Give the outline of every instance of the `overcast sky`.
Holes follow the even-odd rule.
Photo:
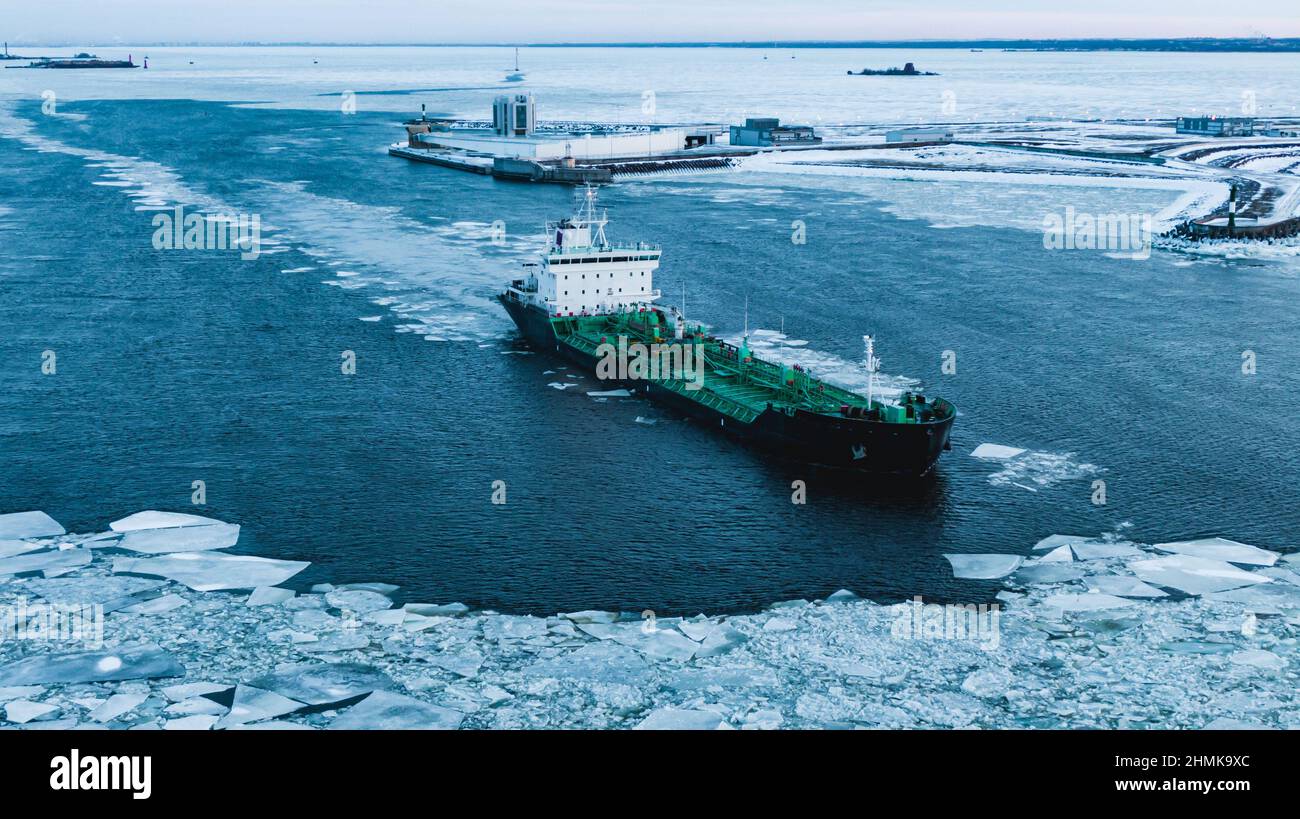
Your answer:
[[[1254,0],[1248,3],[1201,0],[1083,0],[1069,3],[1027,0],[610,0],[225,0],[0,0],[0,38],[12,43],[295,42],[556,42],[927,39],[1217,36],[1221,37],[1300,36],[1299,0]]]

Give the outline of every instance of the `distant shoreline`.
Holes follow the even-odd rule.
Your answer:
[[[562,42],[534,43],[518,42],[472,43],[254,42],[226,43],[194,42],[92,43],[97,47],[135,48],[152,47],[417,47],[440,48],[456,47],[601,48],[757,48],[824,49],[964,49],[1030,51],[1129,51],[1199,53],[1215,52],[1236,53],[1300,53],[1300,37],[1292,38],[1134,38],[1046,39],[800,41],[590,42]],[[83,43],[10,43],[16,48],[54,48],[87,45]]]

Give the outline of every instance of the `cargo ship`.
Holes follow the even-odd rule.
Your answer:
[[[594,373],[607,385],[645,396],[738,439],[793,460],[884,475],[920,477],[931,472],[948,443],[956,412],[951,402],[908,391],[894,398],[876,394],[875,383],[879,361],[874,355],[874,339],[864,335],[868,387],[864,396],[814,377],[805,367],[763,360],[751,352],[747,333],[736,345],[713,335],[705,325],[685,319],[682,308],[656,306],[662,294],[652,283],[662,255],[660,246],[643,242],[613,243],[606,239],[607,215],[595,212],[595,190],[589,187],[577,215],[547,225],[547,246],[538,261],[525,264],[525,276],[512,281],[497,297],[530,345]]]

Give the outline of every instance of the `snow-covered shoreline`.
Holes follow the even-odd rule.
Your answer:
[[[1300,727],[1297,689],[1300,586],[1297,558],[1217,539],[1147,546],[1117,539],[1053,536],[1028,555],[953,555],[959,577],[1005,577],[1001,610],[933,606],[924,600],[884,606],[841,591],[825,600],[782,602],[756,614],[681,619],[592,611],[538,617],[471,611],[461,604],[392,604],[393,587],[375,582],[318,587],[303,595],[275,587],[307,564],[225,554],[239,537],[236,526],[172,513],[143,513],[114,523],[109,532],[68,536],[48,516],[0,514],[0,602],[12,630],[14,610],[34,618],[45,604],[102,606],[103,646],[3,635],[0,653],[0,727],[25,729],[396,728],[1111,728]]]

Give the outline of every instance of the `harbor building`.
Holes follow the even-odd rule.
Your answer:
[[[1198,117],[1178,117],[1175,124],[1176,133],[1206,136],[1252,136],[1254,132],[1254,118],[1248,117],[1231,117],[1202,116]]]
[[[752,118],[747,118],[744,125],[734,125],[730,127],[730,144],[737,146],[768,147],[797,144],[816,144],[821,142],[821,138],[816,136],[812,126],[788,125],[782,127],[778,118]]]
[[[940,129],[904,129],[885,132],[886,142],[892,144],[903,143],[947,143],[953,140],[954,134],[952,130]]]
[[[531,135],[536,129],[536,106],[534,97],[530,94],[516,94],[496,96],[493,107],[493,130],[496,135],[506,137],[523,137]]]

